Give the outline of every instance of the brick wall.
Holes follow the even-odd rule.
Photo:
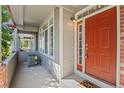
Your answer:
[[[2,65],[1,67],[0,65],[0,88],[7,88],[8,87],[7,80],[7,66],[6,65]]]
[[[121,43],[120,48],[121,52],[120,63],[121,61],[120,68],[120,83],[121,87],[124,87],[124,6],[120,6],[120,24],[121,28],[120,26],[121,31],[121,35],[120,40],[121,38]]]

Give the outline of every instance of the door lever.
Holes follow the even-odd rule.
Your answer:
[[[86,52],[85,54],[85,58],[87,59],[88,58],[88,54]]]

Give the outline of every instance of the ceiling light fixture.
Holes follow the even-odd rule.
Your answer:
[[[76,21],[75,17],[72,17],[70,18],[72,22],[76,22]]]

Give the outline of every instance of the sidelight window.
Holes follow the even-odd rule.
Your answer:
[[[82,64],[82,25],[81,23],[78,27],[78,37],[79,35],[78,42],[78,56],[79,54],[78,59],[79,59],[78,64]]]

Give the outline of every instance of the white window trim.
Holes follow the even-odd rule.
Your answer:
[[[40,31],[39,31],[41,35],[40,40],[41,38],[40,42],[41,40],[40,44],[42,44],[39,46],[42,46],[38,48],[42,49],[40,51],[41,54],[46,56],[54,60],[55,58],[55,32],[54,19],[54,9],[51,13],[51,15],[49,15],[47,19],[40,27]],[[48,36],[47,34],[48,38],[48,42],[47,44],[48,48],[47,51],[48,51],[46,55],[45,51],[43,54],[42,47],[43,40],[42,42],[42,37],[43,31],[44,33],[47,29],[48,33]],[[50,34],[50,27],[52,27],[53,25],[53,56],[50,55],[50,36],[49,38]],[[48,24],[48,27],[47,28],[43,30],[43,26],[46,24]],[[49,23],[52,18],[53,18],[53,23],[49,25]]]

